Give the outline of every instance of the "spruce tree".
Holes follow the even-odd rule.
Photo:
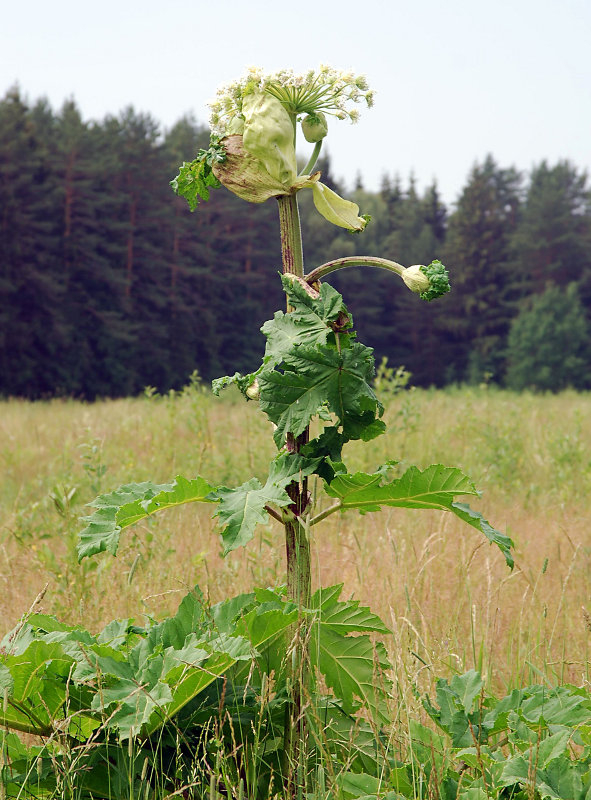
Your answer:
[[[489,154],[483,163],[474,166],[454,212],[450,217],[444,260],[453,266],[453,295],[446,299],[445,331],[454,354],[448,373],[448,379],[466,379],[480,381],[487,374],[497,381],[502,377],[504,366],[503,352],[510,323],[514,314],[515,276],[512,240],[519,218],[521,177],[514,168],[500,168]]]
[[[46,102],[40,101],[31,108],[16,89],[12,89],[0,104],[0,393],[38,397],[46,396],[62,389],[64,374],[62,355],[66,331],[60,311],[64,288],[59,255],[59,232],[56,227],[55,200],[56,185],[50,159],[51,145],[54,135],[54,118]]]
[[[519,225],[515,233],[514,242],[519,271],[521,277],[520,288],[523,295],[543,292],[549,280],[561,287],[580,280],[591,267],[591,192],[587,184],[587,176],[567,161],[561,161],[551,167],[544,161],[533,169]]]

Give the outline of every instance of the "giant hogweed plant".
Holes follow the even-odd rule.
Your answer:
[[[194,796],[239,793],[248,796],[303,796],[321,766],[345,763],[354,771],[378,769],[383,738],[387,740],[389,685],[386,649],[372,637],[389,633],[383,621],[356,601],[340,599],[342,586],[311,587],[310,532],[329,516],[347,511],[374,513],[385,507],[436,509],[456,515],[499,547],[510,567],[512,542],[463,501],[477,489],[459,469],[438,464],[422,469],[413,466],[394,478],[391,460],[369,473],[348,471],[342,451],[350,440],[370,442],[384,432],[383,408],[373,388],[374,361],[371,349],[357,341],[351,317],[340,294],[323,279],[336,270],[355,266],[384,268],[403,280],[401,284],[429,302],[449,290],[447,271],[439,261],[406,267],[385,258],[362,255],[305,268],[298,210],[298,192],[311,190],[316,208],[329,222],[359,234],[369,222],[356,205],[327,188],[314,168],[332,118],[356,119],[355,102],[373,103],[365,78],[324,68],[299,77],[285,71],[269,76],[252,69],[243,80],[220,90],[213,106],[211,147],[182,165],[172,187],[194,208],[221,184],[248,202],[277,201],[287,310],[278,312],[262,328],[267,343],[260,368],[251,374],[227,376],[213,382],[215,394],[232,383],[271,420],[277,452],[264,482],[255,477],[234,488],[215,484],[210,476],[176,477],[168,484],[130,483],[97,498],[78,540],[79,560],[107,551],[115,556],[122,533],[130,526],[168,508],[197,502],[209,504],[218,523],[224,554],[249,544],[257,525],[273,519],[284,533],[287,569],[286,585],[252,591],[208,608],[197,586],[184,598],[175,616],[139,626],[131,620],[115,620],[97,635],[39,613],[30,614],[3,640],[0,667],[0,721],[6,728],[46,738],[43,746],[32,752],[13,733],[4,741],[11,763],[4,776],[4,784],[48,793],[60,791],[76,776],[76,796],[89,798],[154,797],[183,789]],[[296,136],[300,131],[313,148],[307,165],[297,173]]]

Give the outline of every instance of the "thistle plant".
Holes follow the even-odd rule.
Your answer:
[[[169,507],[196,502],[212,504],[225,554],[249,543],[258,524],[274,520],[283,531],[286,555],[286,584],[272,589],[258,589],[207,609],[198,588],[184,599],[175,617],[142,628],[127,620],[114,622],[97,637],[36,614],[5,640],[0,682],[7,696],[0,722],[17,730],[50,735],[55,714],[76,687],[75,713],[60,720],[61,732],[85,742],[102,730],[100,741],[136,741],[142,758],[154,766],[153,741],[168,742],[173,725],[204,764],[232,763],[224,780],[225,792],[232,777],[250,797],[268,796],[279,787],[283,797],[301,797],[311,788],[320,739],[332,759],[338,759],[355,730],[377,740],[388,723],[388,661],[384,646],[371,640],[370,633],[388,634],[388,627],[367,608],[339,599],[342,586],[312,587],[310,532],[330,515],[357,509],[362,515],[386,507],[447,510],[484,534],[512,567],[511,540],[458,498],[478,494],[472,482],[456,468],[436,464],[422,470],[413,466],[396,478],[391,460],[369,473],[348,471],[342,451],[351,440],[369,442],[384,433],[383,407],[374,390],[374,352],[356,339],[353,322],[341,295],[324,278],[345,267],[379,267],[402,279],[399,284],[429,302],[449,291],[447,269],[438,261],[405,267],[387,258],[359,255],[308,267],[304,261],[298,206],[298,192],[311,190],[317,211],[330,223],[360,234],[369,222],[356,205],[326,187],[314,166],[335,120],[357,121],[356,103],[372,106],[373,96],[365,78],[323,67],[300,76],[284,71],[270,75],[251,69],[242,80],[221,89],[212,105],[211,146],[183,165],[171,186],[195,208],[222,185],[249,203],[277,202],[283,269],[281,278],[287,306],[261,327],[267,343],[260,367],[250,374],[221,377],[213,382],[214,394],[233,384],[271,420],[276,451],[265,482],[252,478],[236,488],[217,485],[206,478],[178,476],[168,484],[128,484],[97,498],[77,545],[80,559],[105,551],[116,554],[121,533],[132,524]],[[53,678],[51,704],[34,681],[24,685],[17,675],[26,659]],[[81,796],[105,797],[99,746],[88,750],[94,760]],[[303,171],[296,171],[297,134],[314,147]],[[122,760],[121,768],[138,786],[147,779]],[[51,782],[40,756],[36,779]],[[262,727],[270,744],[259,760]],[[234,755],[226,762],[221,755],[226,738]],[[221,768],[209,767],[212,781],[220,781]],[[319,673],[329,695],[316,688]],[[322,490],[313,495],[311,476]]]

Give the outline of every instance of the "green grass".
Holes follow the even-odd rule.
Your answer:
[[[412,686],[429,691],[435,677],[446,677],[473,667],[483,670],[490,688],[497,691],[542,679],[580,684],[588,682],[589,600],[589,498],[591,486],[591,396],[567,392],[556,396],[517,395],[490,389],[453,389],[446,391],[410,391],[386,398],[386,420],[391,432],[364,448],[351,445],[347,455],[351,469],[371,469],[388,457],[423,466],[439,462],[461,467],[484,493],[477,506],[492,523],[516,541],[516,569],[510,574],[500,554],[460,522],[442,513],[392,510],[377,514],[334,516],[314,530],[314,584],[345,582],[345,591],[367,604],[393,627],[389,648],[395,664],[401,701],[413,705]],[[256,407],[233,393],[219,399],[195,387],[171,396],[97,402],[91,405],[68,400],[32,403],[15,400],[0,403],[0,453],[3,479],[0,485],[0,629],[9,630],[47,584],[40,606],[47,612],[96,629],[114,617],[150,615],[157,617],[170,613],[187,589],[198,583],[213,602],[240,591],[281,582],[284,570],[282,532],[276,522],[262,527],[246,550],[222,559],[217,535],[207,507],[178,509],[124,533],[119,557],[102,556],[77,564],[74,551],[79,518],[94,495],[132,480],[167,481],[178,473],[202,476],[231,486],[264,473],[273,450],[270,425]]]

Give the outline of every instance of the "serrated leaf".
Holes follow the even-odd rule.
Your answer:
[[[367,608],[361,607],[354,601],[342,602],[338,600],[342,586],[334,586],[316,592],[311,603],[311,611],[317,616],[311,628],[310,656],[311,662],[323,675],[327,685],[332,689],[347,713],[353,713],[359,703],[369,710],[376,720],[385,721],[383,689],[390,685],[382,672],[390,666],[382,643],[374,644],[368,635],[350,636],[351,632],[374,631],[388,631],[383,622]]]
[[[382,620],[367,607],[361,606],[357,600],[342,601],[338,600],[343,588],[343,584],[317,590],[312,597],[310,606],[321,610],[322,626],[328,626],[334,631],[344,635],[354,632],[377,632],[390,635],[391,631]]]
[[[116,518],[117,523],[122,529],[128,527],[158,511],[193,502],[212,502],[208,496],[214,489],[209,483],[199,476],[193,479],[188,479],[178,475],[170,487],[164,486],[161,491],[152,497],[140,499],[124,505],[117,511]]]
[[[216,164],[224,163],[226,157],[224,147],[217,138],[212,137],[210,148],[206,150],[200,150],[193,162],[184,162],[179,169],[179,173],[170,183],[173,190],[177,195],[185,197],[188,202],[191,211],[195,211],[201,199],[208,201],[210,188],[216,188],[220,186],[220,182],[213,173],[212,167]]]
[[[413,465],[401,477],[384,484],[384,471],[378,471],[372,474],[359,472],[354,474],[337,475],[326,489],[327,494],[340,500],[343,509],[352,508],[375,511],[383,505],[400,507],[434,509],[448,509],[455,496],[465,494],[478,494],[473,483],[457,469],[440,465],[433,465],[422,471]]]
[[[509,537],[494,529],[479,512],[473,511],[468,505],[454,502],[457,496],[466,494],[479,495],[473,484],[459,469],[437,465],[433,465],[422,471],[414,466],[408,469],[402,476],[387,483],[383,482],[383,473],[379,472],[373,473],[339,474],[325,487],[327,494],[340,500],[342,509],[357,508],[362,512],[377,511],[383,506],[425,509],[437,509],[450,511],[461,519],[482,532],[493,543],[497,545],[503,554],[508,565],[513,568],[513,559],[511,553],[513,542]]]
[[[270,464],[268,483],[284,488],[293,482],[298,482],[303,478],[313,474],[321,460],[320,458],[311,459],[295,453],[280,453]]]
[[[245,394],[247,389],[251,386],[255,379],[256,373],[244,375],[236,371],[233,376],[225,376],[212,380],[212,393],[218,397],[222,390],[232,385],[236,386],[242,394]]]
[[[351,326],[351,317],[347,312],[341,294],[329,284],[325,283],[321,285],[318,297],[313,297],[300,282],[287,275],[281,275],[283,288],[290,304],[296,312],[301,312],[307,309],[320,319],[327,325],[340,319],[341,315],[345,314],[347,318],[347,324]]]
[[[458,517],[483,533],[491,544],[496,544],[499,548],[505,558],[507,565],[512,569],[514,565],[514,561],[511,550],[514,546],[514,544],[510,537],[493,528],[481,513],[471,508],[468,504],[460,503],[453,503],[450,510]]]
[[[288,432],[296,436],[302,433],[316,414],[325,406],[343,423],[351,413],[356,416],[368,411],[381,415],[383,409],[376,396],[371,385],[374,372],[373,350],[355,342],[351,347],[341,351],[328,346],[309,347],[301,345],[284,362],[284,371],[263,372],[259,377],[261,408],[277,427],[273,438],[280,447]]]
[[[432,719],[451,737],[453,747],[469,747],[475,743],[475,738],[479,743],[482,739],[481,724],[481,714],[479,709],[472,711],[474,703],[484,685],[480,674],[473,669],[462,675],[455,675],[449,683],[444,679],[438,679],[436,692],[438,707],[432,705],[427,697],[422,703]]]
[[[160,485],[146,482],[121,486],[116,491],[99,496],[89,505],[97,510],[90,516],[83,519],[88,525],[79,533],[78,552],[79,561],[104,550],[116,555],[122,530],[156,512],[171,507],[192,502],[213,502],[210,495],[214,488],[202,478],[187,479],[178,475],[172,483]]]
[[[546,725],[563,725],[572,727],[591,722],[591,711],[589,698],[573,692],[567,687],[560,687],[550,688],[543,686],[529,687],[530,695],[522,703],[519,710],[520,716],[531,726],[538,726],[542,723]]]
[[[540,742],[535,753],[532,753],[540,767],[545,768],[555,759],[564,754],[567,750],[569,742],[573,734],[573,729],[568,729],[559,731],[547,737]]]
[[[320,623],[313,626],[310,644],[310,656],[312,665],[318,668],[328,685],[333,691],[347,713],[354,713],[360,703],[369,710],[375,719],[385,723],[388,719],[384,711],[380,681],[385,679],[378,674],[389,667],[385,649],[380,643],[374,645],[368,635],[345,636]]]
[[[252,538],[257,524],[266,522],[268,517],[265,506],[270,503],[283,507],[287,506],[292,502],[285,489],[268,482],[264,487],[258,479],[254,478],[234,489],[219,487],[211,496],[220,503],[215,515],[223,526],[221,534],[224,550],[224,555],[233,550],[248,543]]]
[[[33,641],[24,653],[14,656],[4,656],[2,681],[5,687],[9,687],[9,703],[5,712],[0,702],[0,724],[19,730],[39,735],[46,735],[51,731],[53,723],[66,699],[67,693],[66,682],[73,664],[73,659],[66,655],[58,643],[49,644],[41,641]]]
[[[310,311],[304,312],[293,311],[288,313],[277,311],[272,320],[267,321],[260,330],[267,338],[265,354],[265,368],[269,369],[280,363],[293,352],[295,348],[301,345],[325,345],[331,331],[321,319]]]
[[[220,487],[212,493],[211,497],[220,503],[216,514],[222,526],[221,536],[224,548],[224,555],[240,546],[246,545],[252,538],[257,524],[267,522],[268,516],[265,508],[269,503],[282,507],[288,506],[292,502],[284,487],[313,473],[321,459],[309,459],[297,454],[281,453],[271,462],[268,478],[264,487],[256,477],[235,488]]]
[[[463,710],[467,714],[471,713],[475,698],[479,696],[484,683],[479,672],[472,669],[462,675],[454,675],[450,681],[449,688],[454,694]]]

